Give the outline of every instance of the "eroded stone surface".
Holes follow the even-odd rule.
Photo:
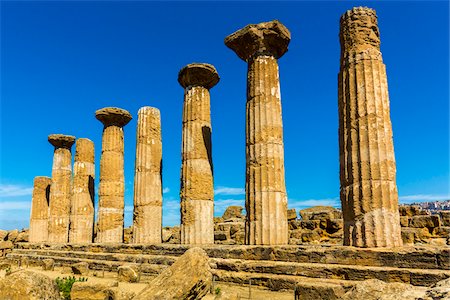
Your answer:
[[[246,176],[247,180],[246,189],[246,208],[247,214],[245,239],[247,244],[272,245],[288,243],[287,199],[285,183],[283,131],[278,65],[277,60],[286,52],[290,37],[289,31],[278,20],[254,25],[250,25],[232,34],[225,39],[225,44],[233,50],[242,59],[248,62],[246,118]]]
[[[50,196],[50,188],[52,180],[48,177],[40,176],[34,178],[34,186],[32,196],[32,201],[30,218],[29,241],[34,243],[35,242],[46,242],[48,239],[49,206]]]
[[[161,123],[159,110],[152,107],[142,107],[138,112],[135,171],[134,186],[134,203],[133,226],[133,243],[161,243],[162,221],[162,156]]]
[[[394,247],[402,245],[399,214],[398,209],[398,195],[396,183],[396,168],[393,145],[392,128],[389,113],[389,101],[386,72],[379,47],[380,43],[376,15],[373,9],[358,7],[348,11],[341,17],[340,26],[341,54],[341,65],[338,82],[339,98],[339,126],[341,198],[344,220],[344,244],[359,247]]]
[[[281,23],[277,20],[266,22],[256,24],[250,24],[245,27],[226,37],[225,41],[225,45],[232,49],[240,58],[246,61],[255,55],[263,55],[261,54],[272,56],[275,58],[280,58],[287,51],[291,36],[289,30]]]
[[[212,282],[212,275],[208,257],[205,251],[200,248],[191,248],[178,258],[174,264],[165,270],[157,277],[140,293],[134,298],[135,300],[168,299],[200,299],[208,293]]]
[[[104,125],[102,140],[102,153],[100,161],[99,205],[96,241],[102,243],[123,242],[124,204],[124,187],[125,183],[124,172],[124,137],[123,128],[131,119],[131,115],[125,109],[107,107],[96,111],[96,116]]]
[[[193,63],[189,64],[181,69],[178,76],[178,80],[180,84],[184,89],[190,86],[201,86],[207,89],[210,89],[218,83],[220,79],[217,71],[214,66],[209,64],[203,63]]]
[[[69,235],[69,241],[72,243],[90,243],[93,241],[94,219],[94,180],[95,176],[94,153],[94,144],[91,140],[84,138],[79,138],[76,143],[76,150],[74,163],[71,208],[71,221]]]
[[[69,236],[70,211],[71,207],[70,199],[71,191],[71,184],[72,170],[71,161],[72,159],[71,150],[75,137],[57,134],[48,136],[49,142],[55,147],[54,151],[52,173],[52,183],[50,189],[49,216],[48,229],[48,241],[52,243],[67,243]]]
[[[185,86],[183,113],[182,132],[182,154],[181,187],[180,193],[181,203],[181,244],[214,244],[214,230],[213,219],[214,199],[211,133],[210,100],[209,88],[218,81],[218,76],[213,66],[204,64],[190,64],[180,71],[179,78],[180,85]]]
[[[40,273],[27,270],[23,270],[12,274],[0,280],[0,299],[43,300],[41,299],[52,300],[60,300],[59,290],[54,280]]]

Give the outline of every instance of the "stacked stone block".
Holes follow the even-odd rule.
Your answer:
[[[102,140],[102,151],[100,163],[99,203],[98,220],[96,242],[101,243],[123,243],[124,208],[124,188],[125,184],[124,173],[124,137],[123,128],[132,118],[129,112],[120,108],[108,107],[96,111],[96,117],[104,126]]]
[[[348,11],[341,18],[340,27],[341,56],[338,83],[340,165],[341,199],[344,218],[344,245],[363,247],[396,247],[402,245],[398,207],[398,195],[396,183],[396,171],[390,115],[386,70],[380,50],[380,38],[375,10],[359,7]]]
[[[48,239],[49,206],[50,189],[51,183],[51,178],[43,176],[39,176],[34,178],[34,186],[32,195],[32,199],[30,219],[29,241],[34,243],[41,242],[46,242]]]
[[[61,134],[53,134],[48,136],[48,140],[54,147],[54,152],[52,172],[52,183],[50,189],[49,217],[48,232],[48,241],[51,243],[67,243],[69,238],[69,230],[71,202],[70,196],[71,192],[72,166],[72,161],[71,148],[75,140],[75,137]]]
[[[162,221],[162,152],[161,130],[160,113],[158,109],[151,107],[142,107],[138,113],[136,147],[135,176],[134,183],[134,204],[133,227],[133,242],[151,244],[161,243]]]
[[[181,187],[180,193],[181,205],[181,244],[214,244],[214,226],[213,222],[214,208],[213,166],[212,161],[211,132],[210,99],[209,90],[219,82],[219,76],[213,65],[194,63],[186,66],[179,71],[178,81],[185,90],[183,112]]]
[[[94,143],[90,140],[86,138],[81,138],[76,141],[76,147],[75,160],[73,168],[73,182],[71,204],[71,212],[69,238],[69,243],[90,243],[93,241],[94,219],[94,181],[95,175],[94,154]]]
[[[283,129],[278,64],[278,60],[287,50],[290,39],[290,33],[284,25],[277,21],[272,21],[258,24],[252,24],[228,36],[225,40],[225,44],[235,52],[240,58],[248,63],[247,84],[246,127],[246,208],[247,212],[246,229],[246,244],[255,245],[279,245],[288,243],[287,204],[287,199],[285,183],[284,160]]]

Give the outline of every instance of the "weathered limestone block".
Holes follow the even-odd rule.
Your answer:
[[[132,283],[140,281],[139,280],[139,273],[136,267],[137,266],[129,265],[118,266],[118,280],[122,282],[128,282]]]
[[[295,208],[291,209],[288,209],[287,213],[287,217],[288,221],[296,220],[297,218],[297,213]]]
[[[136,144],[135,178],[134,181],[134,203],[133,226],[133,243],[139,243],[152,244],[161,243],[162,221],[162,178],[161,174],[162,160],[162,149],[161,130],[160,111],[152,107],[142,107],[138,112]]]
[[[300,222],[302,230],[303,229],[307,229],[312,230],[320,227],[321,220],[309,220],[307,221],[302,221]]]
[[[401,227],[408,227],[409,225],[409,221],[410,217],[406,216],[400,216],[400,223]]]
[[[426,215],[428,214],[427,210],[423,210],[422,207],[421,207],[417,205],[401,205],[399,206],[399,210],[400,216],[402,216],[411,217],[417,215]]]
[[[373,9],[358,7],[348,11],[341,17],[340,26],[341,57],[338,84],[340,164],[341,199],[344,219],[344,245],[348,245],[360,247],[394,247],[402,245],[398,204],[398,195],[396,183],[396,168],[389,108],[389,101],[386,72],[380,49],[380,40],[376,14]]]
[[[277,60],[287,51],[290,40],[290,32],[284,25],[277,21],[249,25],[226,37],[225,44],[237,54],[240,58],[248,63],[246,119],[246,244],[256,245],[279,245],[288,244],[287,198],[285,183],[283,130],[281,100],[278,65]]]
[[[123,242],[124,204],[124,188],[125,184],[124,173],[124,137],[123,128],[132,118],[129,112],[121,108],[108,107],[96,111],[96,117],[104,126],[102,140],[102,151],[100,163],[99,203],[98,218],[98,225],[97,229],[96,242],[101,243],[109,243],[114,242],[119,243]]]
[[[299,212],[301,219],[305,221],[312,220],[323,220],[325,221],[329,219],[338,219],[342,218],[342,212],[339,210],[333,207],[329,206],[316,206],[301,210]]]
[[[440,219],[439,215],[420,215],[416,216],[413,216],[410,221],[410,225],[408,226],[415,228],[421,228],[426,227],[430,229],[441,226],[440,225]]]
[[[86,138],[79,138],[76,142],[76,148],[74,165],[73,170],[73,181],[71,207],[69,239],[69,243],[90,243],[93,241],[94,219],[94,181],[95,175],[94,154],[94,143],[90,140]]]
[[[8,234],[8,231],[0,229],[0,241],[1,241],[5,240]]]
[[[441,237],[446,237],[450,236],[450,226],[443,226],[435,228],[434,227],[433,234],[433,235]]]
[[[371,279],[359,282],[341,297],[337,299],[348,300],[362,299],[371,300],[379,299],[382,300],[398,300],[396,299],[409,300],[424,299],[426,288],[424,287],[418,287],[403,283],[397,282],[389,283],[376,279]]]
[[[49,300],[61,300],[58,288],[54,280],[47,276],[40,273],[27,270],[23,270],[21,271],[12,273],[12,274],[0,280],[0,299],[40,300],[44,299]]]
[[[180,299],[200,299],[208,293],[212,282],[212,277],[211,268],[209,264],[209,259],[205,251],[200,248],[191,248],[176,260],[176,262],[166,269],[158,276],[141,292],[133,300]]]
[[[29,231],[27,230],[22,230],[18,235],[16,239],[15,238],[15,243],[24,242],[28,242],[29,240]]]
[[[328,219],[327,222],[326,229],[327,233],[331,233],[331,234],[336,232],[342,229],[343,229],[343,220],[341,219]]]
[[[67,243],[69,238],[69,230],[71,201],[70,203],[72,169],[71,162],[72,158],[71,153],[71,148],[75,140],[75,137],[66,135],[56,134],[48,135],[48,141],[55,147],[54,152],[52,172],[52,183],[50,189],[49,216],[48,231],[48,241],[51,243]]]
[[[78,275],[88,275],[89,273],[89,264],[86,262],[80,262],[71,265],[72,273]]]
[[[225,211],[222,217],[223,220],[227,220],[233,218],[241,218],[243,217],[242,214],[243,207],[241,206],[229,206]]]
[[[439,211],[439,214],[441,218],[442,222],[442,226],[450,226],[450,211]]]
[[[213,171],[211,139],[210,95],[209,90],[219,82],[219,76],[213,65],[196,63],[187,65],[179,71],[178,81],[185,90],[184,97],[182,133],[182,159],[180,196],[181,200],[181,244],[214,244],[214,204]]]
[[[9,230],[7,235],[6,240],[10,241],[14,243],[19,235],[19,230],[17,229],[12,229],[14,230]]]
[[[111,294],[109,293],[109,289],[118,286],[118,281],[106,282],[90,282],[89,280],[85,282],[75,282],[72,287],[70,295],[70,300],[95,300],[114,299],[118,298],[110,298]]]
[[[298,282],[295,286],[294,290],[295,290],[294,294],[295,300],[334,300],[341,299],[346,292],[345,287],[337,284],[310,282]]]
[[[55,263],[53,259],[43,259],[42,262],[42,269],[44,270],[53,271],[54,269],[54,267]]]
[[[29,241],[33,243],[42,242],[46,242],[48,239],[49,206],[50,189],[51,183],[51,178],[42,176],[34,178],[34,186],[32,196],[32,200],[30,222],[29,237]]]
[[[427,243],[430,241],[431,235],[428,229],[426,228],[418,228],[402,227],[401,229],[401,233],[402,239],[405,244],[423,243]]]

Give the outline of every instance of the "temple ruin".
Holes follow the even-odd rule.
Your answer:
[[[72,175],[71,149],[76,137],[59,134],[49,135],[48,140],[54,147],[52,177],[35,177],[30,218],[29,243],[22,243],[17,233],[15,239],[20,241],[7,252],[1,249],[0,254],[22,263],[42,263],[46,271],[55,265],[99,277],[102,272],[116,272],[118,280],[134,284],[143,278],[161,274],[176,263],[183,253],[196,246],[209,259],[204,266],[214,280],[241,285],[248,282],[250,300],[252,284],[275,290],[294,290],[296,300],[339,299],[361,281],[372,279],[429,288],[450,277],[450,210],[433,214],[414,206],[399,206],[386,71],[380,50],[380,37],[376,12],[372,8],[358,7],[345,12],[340,18],[340,35],[341,53],[338,77],[338,97],[341,210],[333,207],[313,207],[301,210],[288,209],[285,175],[282,112],[278,61],[288,50],[292,34],[280,21],[273,21],[247,25],[225,38],[225,45],[247,64],[245,216],[241,206],[229,206],[222,216],[214,216],[214,184],[210,90],[220,82],[219,73],[213,65],[204,63],[191,63],[180,69],[177,80],[184,92],[182,117],[180,196],[180,226],[162,227],[163,206],[161,113],[158,108],[144,106],[137,111],[133,225],[124,229],[124,127],[132,120],[132,113],[120,108],[108,107],[96,111],[95,116],[103,125],[98,196],[98,215],[94,214],[94,182],[95,172],[94,143],[86,138],[77,138]],[[118,284],[105,287],[105,295],[113,295],[119,289]],[[195,269],[197,265],[186,265],[187,269]]]

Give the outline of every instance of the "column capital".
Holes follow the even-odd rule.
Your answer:
[[[380,35],[378,27],[377,15],[375,10],[367,7],[354,7],[343,14],[340,19],[340,36],[341,48],[343,53],[355,52],[358,53],[363,52],[368,49],[373,49],[380,50]]]
[[[273,20],[273,21],[256,24],[250,24],[226,37],[225,40],[225,45],[234,51],[239,57],[245,61],[247,61],[251,58],[257,55],[271,55],[278,59],[286,53],[288,49],[288,45],[292,36],[289,31],[282,23],[277,20]]]
[[[191,63],[182,68],[179,72],[178,77],[178,81],[183,88],[186,88],[190,86],[201,86],[210,89],[214,86],[219,82],[220,78],[217,71],[213,65],[205,63]]]
[[[48,136],[48,140],[50,144],[51,144],[56,148],[66,148],[70,150],[75,141],[75,137],[74,136],[59,134],[52,134]]]
[[[107,107],[97,110],[95,113],[96,118],[101,122],[103,123],[105,127],[110,126],[115,126],[122,127],[128,124],[132,118],[131,114],[126,110],[120,108],[114,107]]]

